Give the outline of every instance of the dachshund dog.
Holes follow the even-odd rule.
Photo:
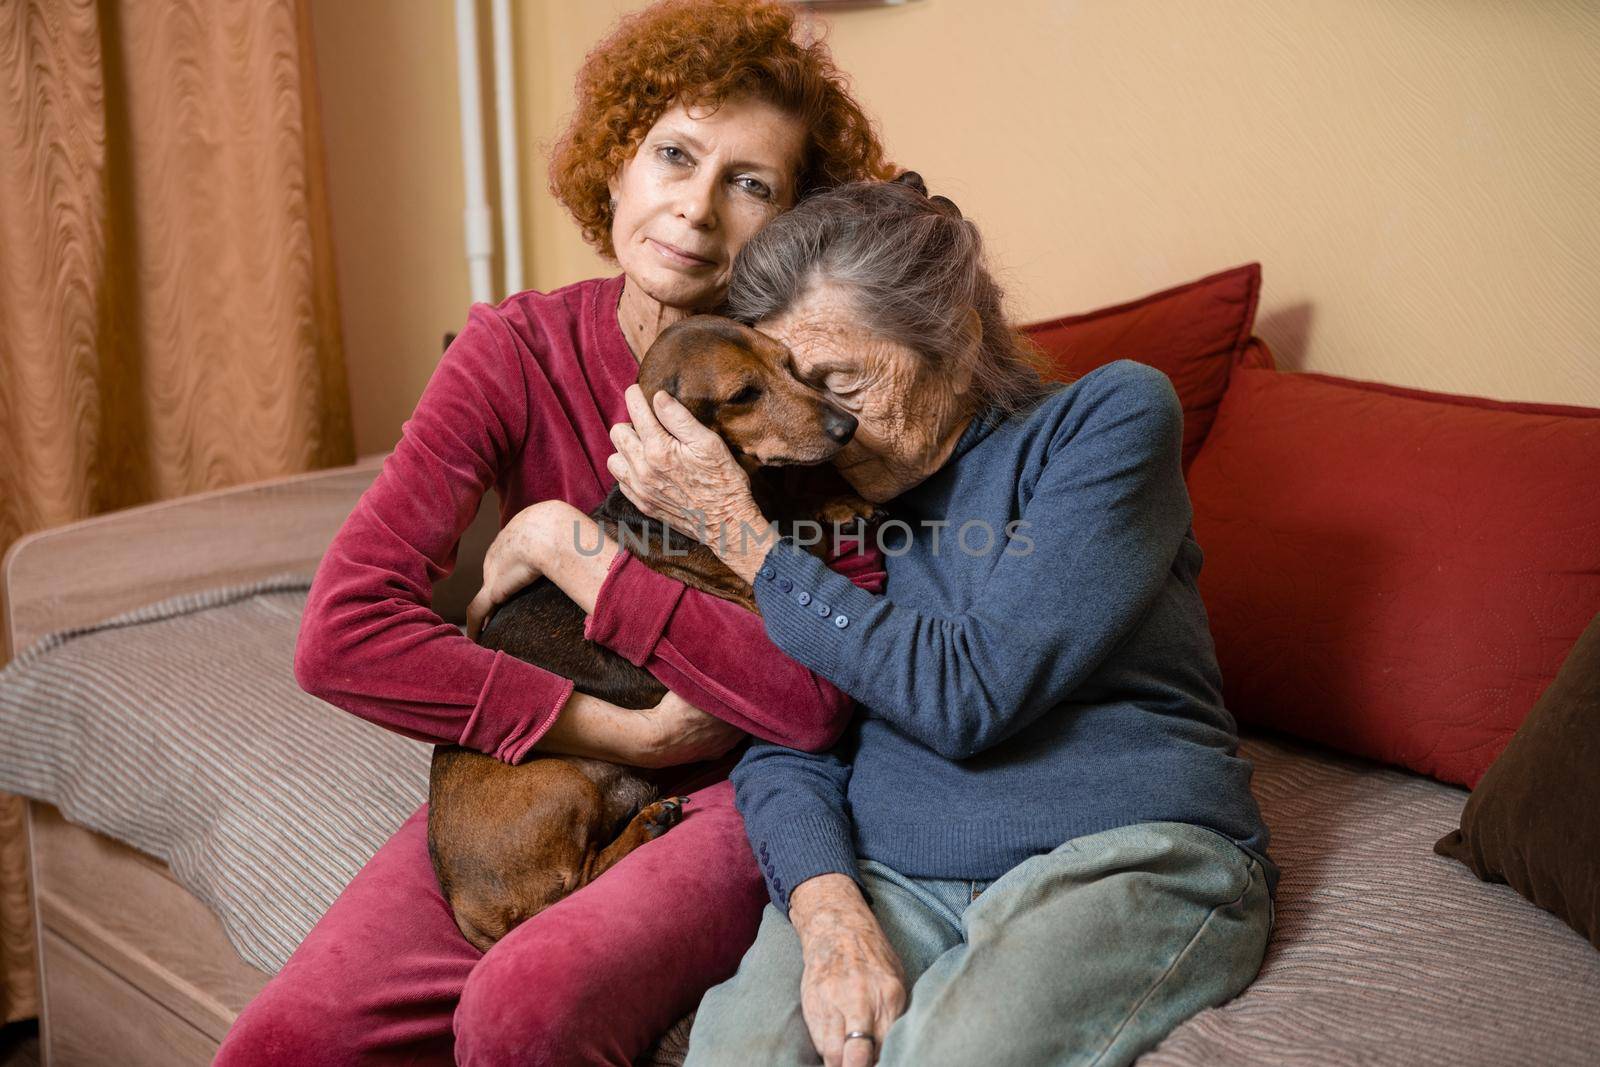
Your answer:
[[[428,835],[430,858],[459,928],[471,943],[485,951],[521,922],[596,878],[638,846],[666,832],[682,818],[682,796],[658,801],[656,787],[626,767],[599,760],[554,755],[512,765],[459,746],[436,747],[430,773]],[[782,532],[801,518],[839,527],[875,515],[871,506],[851,496],[831,469],[781,470],[775,468],[812,468],[831,459],[854,435],[856,420],[794,377],[786,346],[752,329],[717,316],[695,316],[664,329],[641,362],[639,382],[647,398],[664,389],[723,439],[748,474],[756,501]],[[629,709],[651,708],[665,696],[665,687],[645,670],[583,637],[585,612],[543,577],[499,606],[478,641],[573,680],[577,690]],[[605,532],[654,570],[755,612],[754,591],[704,545],[644,516],[616,487],[591,515]]]

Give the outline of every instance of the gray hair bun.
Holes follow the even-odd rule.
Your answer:
[[[908,186],[924,196],[932,207],[941,214],[962,220],[963,216],[958,206],[950,199],[941,195],[929,196],[925,182],[919,173],[907,170],[903,172],[893,179],[893,182]]]

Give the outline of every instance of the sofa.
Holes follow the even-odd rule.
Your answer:
[[[1600,1057],[1600,952],[1554,915],[1433,851],[1588,619],[1600,613],[1600,538],[1591,502],[1564,499],[1581,463],[1600,455],[1600,411],[1454,397],[1277,370],[1269,347],[1252,332],[1262,270],[1248,264],[1129,302],[1028,327],[1054,372],[1068,379],[1112,358],[1140,358],[1169,374],[1185,406],[1185,463],[1205,565],[1200,576],[1226,685],[1281,874],[1271,941],[1259,976],[1243,995],[1188,1020],[1140,1060],[1145,1065],[1583,1063]],[[22,538],[0,564],[5,624],[17,656],[0,674],[0,788],[26,794],[43,979],[42,1048],[48,1064],[206,1064],[235,1017],[344,884],[426,793],[427,746],[366,724],[298,690],[291,669],[298,614],[321,553],[385,459],[376,454],[344,467],[117,512]],[[434,586],[434,610],[459,627],[499,514],[492,494],[461,538],[453,569]],[[681,1063],[690,1019],[682,1020],[639,1063]]]

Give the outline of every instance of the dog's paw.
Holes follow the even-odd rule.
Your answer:
[[[825,501],[818,510],[817,519],[826,527],[832,527],[843,533],[851,533],[868,528],[883,519],[886,514],[875,504],[852,494],[847,494]]]
[[[640,811],[639,818],[652,839],[659,836],[681,821],[683,816],[683,807],[687,802],[688,797],[678,796],[653,803]]]

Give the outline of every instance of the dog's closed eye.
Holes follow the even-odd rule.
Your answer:
[[[761,396],[762,391],[760,387],[754,384],[747,384],[727,400],[728,404],[745,404],[753,402]]]

